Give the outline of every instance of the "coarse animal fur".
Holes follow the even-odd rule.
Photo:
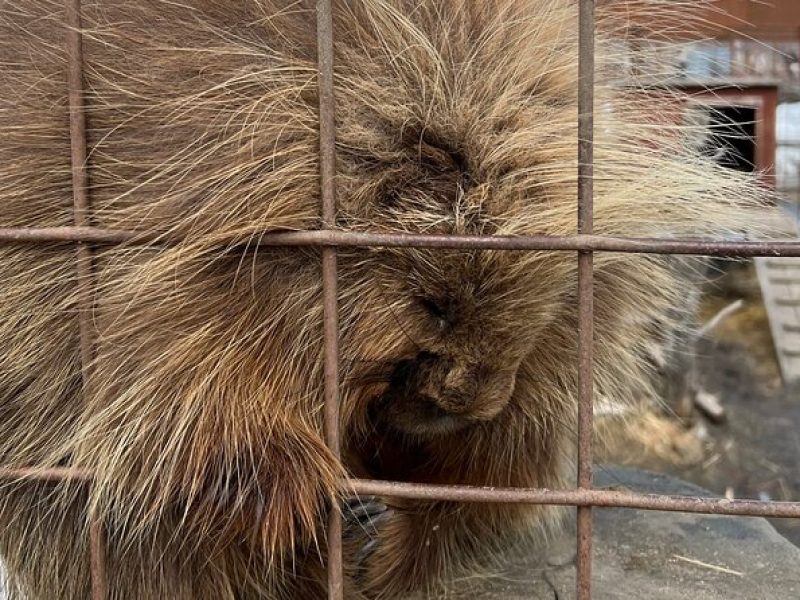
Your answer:
[[[576,259],[574,253],[341,248],[338,254],[343,458],[337,461],[322,441],[322,273],[319,249],[258,246],[266,232],[319,228],[318,110],[314,3],[309,0],[86,0],[83,9],[91,219],[94,226],[154,231],[173,243],[94,247],[96,347],[89,394],[82,393],[74,248],[71,244],[1,245],[0,263],[0,463],[19,466],[68,464],[94,473],[93,484],[13,481],[1,487],[0,550],[12,598],[83,600],[89,589],[86,525],[90,514],[106,527],[110,597],[117,600],[311,598],[324,597],[325,521],[341,475],[486,486],[569,487],[576,416]],[[358,231],[481,234],[571,234],[576,232],[577,9],[574,0],[338,0],[334,2],[338,228]],[[594,221],[597,234],[627,236],[725,235],[746,221],[764,193],[749,179],[716,166],[690,148],[680,130],[652,116],[653,102],[617,82],[625,57],[606,41],[618,30],[620,12],[599,14]],[[49,0],[2,0],[0,15],[0,226],[51,227],[73,224],[62,3]],[[397,598],[412,590],[431,591],[448,576],[521,537],[540,536],[556,513],[543,507],[386,500],[375,544],[348,530],[346,598]],[[668,258],[598,252],[595,259],[595,377],[598,394],[623,401],[646,380],[642,348],[650,324],[681,304],[684,280]]]

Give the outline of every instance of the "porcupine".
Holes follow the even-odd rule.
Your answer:
[[[20,466],[70,465],[93,473],[92,484],[19,481],[3,484],[0,502],[0,547],[12,598],[77,600],[89,596],[86,523],[90,514],[105,526],[111,599],[310,598],[324,596],[324,524],[342,474],[422,482],[557,488],[570,485],[576,409],[576,257],[572,252],[363,248],[339,248],[342,460],[335,459],[322,440],[323,351],[320,250],[258,245],[269,232],[316,229],[320,223],[318,104],[314,5],[310,0],[225,0],[109,2],[83,2],[84,73],[91,225],[150,232],[151,243],[93,247],[96,295],[91,313],[96,343],[89,395],[82,393],[74,247],[66,243],[0,246],[0,462]],[[574,0],[339,0],[334,3],[338,228],[354,231],[503,235],[568,235],[576,232],[577,10]],[[622,58],[608,40],[620,21],[599,10],[594,219],[596,234],[624,236],[722,235],[740,226],[764,195],[753,181],[715,166],[688,147],[674,127],[660,125],[635,93],[615,81]],[[63,7],[49,0],[21,0],[0,4],[0,226],[65,227],[73,223]],[[555,510],[544,507],[380,499],[385,506],[370,542],[353,526],[346,533],[346,598],[392,598],[423,590],[520,537],[536,537],[557,519]],[[648,378],[640,356],[648,325],[680,304],[684,280],[668,258],[598,252],[595,259],[595,379],[598,393],[623,401]]]

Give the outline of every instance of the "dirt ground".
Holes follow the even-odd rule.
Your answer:
[[[736,300],[744,299],[743,308],[724,321],[698,346],[696,359],[701,389],[717,396],[725,410],[723,422],[715,423],[696,412],[689,420],[681,420],[664,410],[656,410],[628,419],[623,432],[610,436],[612,440],[601,454],[601,460],[640,467],[676,476],[728,497],[791,501],[800,500],[800,388],[785,388],[781,382],[766,315],[752,264],[746,263],[726,268],[710,288],[702,307],[701,322]],[[796,545],[800,545],[800,520],[775,519],[772,524]]]

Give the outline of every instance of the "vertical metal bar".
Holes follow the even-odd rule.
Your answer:
[[[67,0],[67,38],[69,109],[72,181],[74,209],[74,221],[76,226],[88,226],[88,179],[85,165],[87,156],[82,71],[82,45],[80,7],[80,0]],[[93,303],[92,292],[92,269],[90,248],[85,242],[79,242],[77,252],[77,257],[80,342],[84,391],[87,392],[89,387],[89,372],[92,362],[92,337],[90,311]]]
[[[335,190],[335,106],[333,72],[333,25],[331,0],[317,0],[318,67],[319,73],[320,166],[322,205],[322,228],[331,228],[335,226],[336,203]],[[326,442],[337,458],[340,452],[338,380],[339,338],[337,295],[337,254],[335,248],[322,248],[324,320],[324,372],[325,428]],[[328,530],[328,592],[330,600],[343,600],[342,522],[338,507],[334,506],[329,515]]]
[[[591,234],[593,230],[593,141],[595,14],[595,0],[581,0],[579,7],[578,149],[578,233]],[[581,251],[578,255],[578,309],[579,315],[578,338],[578,488],[591,488],[592,484],[593,377],[593,252]],[[577,507],[577,600],[589,600],[591,596],[592,548],[592,507]]]
[[[91,581],[91,596],[92,600],[103,600],[108,597],[107,592],[108,587],[107,582],[106,554],[105,533],[101,522],[97,519],[92,519],[90,526],[90,549]]]
[[[88,178],[86,167],[87,152],[86,129],[83,90],[83,57],[80,0],[66,0],[66,37],[68,92],[74,222],[77,227],[89,226]],[[77,247],[77,286],[79,317],[80,350],[84,399],[91,397],[91,371],[93,360],[93,335],[91,313],[94,304],[91,249],[87,243],[81,241]],[[91,516],[89,536],[91,585],[92,600],[104,600],[107,596],[106,552],[103,527],[100,521]]]

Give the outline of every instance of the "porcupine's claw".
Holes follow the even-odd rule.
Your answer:
[[[361,544],[357,544],[357,549],[353,557],[353,566],[359,570],[365,563],[379,542],[379,525],[391,517],[392,511],[376,497],[372,496],[365,497],[352,497],[346,500],[343,507],[344,529],[345,539],[363,541]]]

